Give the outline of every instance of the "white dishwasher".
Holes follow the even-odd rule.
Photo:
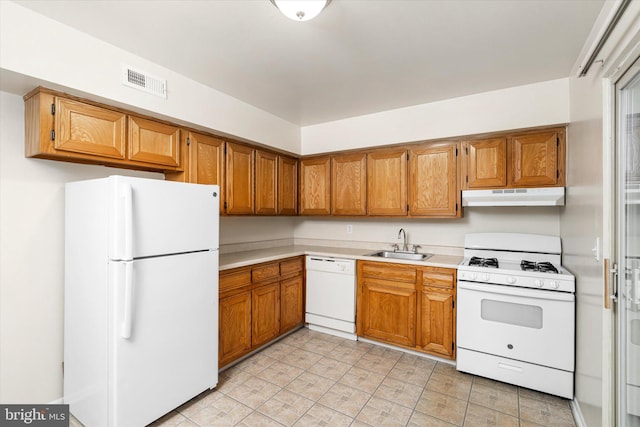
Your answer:
[[[349,339],[356,340],[355,316],[356,308],[355,302],[356,292],[355,260],[312,256],[306,256],[306,321],[310,329],[338,336]]]

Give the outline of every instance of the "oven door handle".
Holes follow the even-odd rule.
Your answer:
[[[481,292],[511,296],[531,298],[546,300],[561,301],[571,302],[575,301],[575,295],[572,293],[523,288],[501,285],[493,285],[459,281],[457,285],[457,290],[469,290]]]

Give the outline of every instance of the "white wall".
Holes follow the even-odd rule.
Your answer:
[[[299,218],[295,231],[295,239],[323,239],[349,242],[372,243],[371,248],[385,249],[387,244],[398,243],[397,236],[400,228],[404,228],[407,234],[409,243],[423,245],[423,251],[437,251],[441,253],[461,254],[464,241],[464,234],[471,232],[514,232],[559,235],[559,207],[476,207],[465,208],[463,219],[413,219],[391,218],[386,219],[372,218],[353,219],[327,218]],[[352,225],[352,234],[347,234],[347,225]]]
[[[14,72],[22,85],[32,79],[31,88],[41,84],[113,105],[119,105],[155,116],[220,132],[296,153],[300,153],[300,131],[299,127],[264,111],[203,85],[165,68],[43,16],[10,1],[2,0],[0,4],[0,68],[4,73],[3,78],[8,81]],[[120,82],[122,63],[167,79],[168,100],[124,86]]]
[[[567,123],[569,119],[569,89],[568,78],[504,89],[436,102],[382,112],[310,126],[302,128],[302,151],[303,155],[357,148],[466,135],[521,128]]]
[[[575,393],[588,426],[602,425],[602,325],[602,261],[596,261],[591,250],[595,245],[596,237],[603,237],[602,168],[602,90],[599,79],[588,78],[580,79],[573,78],[571,82],[571,105],[572,119],[568,134],[569,139],[567,180],[571,185],[567,188],[566,205],[561,215],[561,235],[563,242],[563,264],[576,275],[576,350],[577,354],[576,367]]]

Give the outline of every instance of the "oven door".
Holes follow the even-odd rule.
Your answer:
[[[574,371],[574,329],[575,295],[570,293],[459,281],[457,289],[457,347],[569,371]]]

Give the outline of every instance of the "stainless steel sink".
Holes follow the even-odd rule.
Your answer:
[[[432,254],[425,254],[409,252],[391,251],[380,251],[366,255],[369,256],[387,258],[408,260],[417,261],[424,261],[433,256]]]

